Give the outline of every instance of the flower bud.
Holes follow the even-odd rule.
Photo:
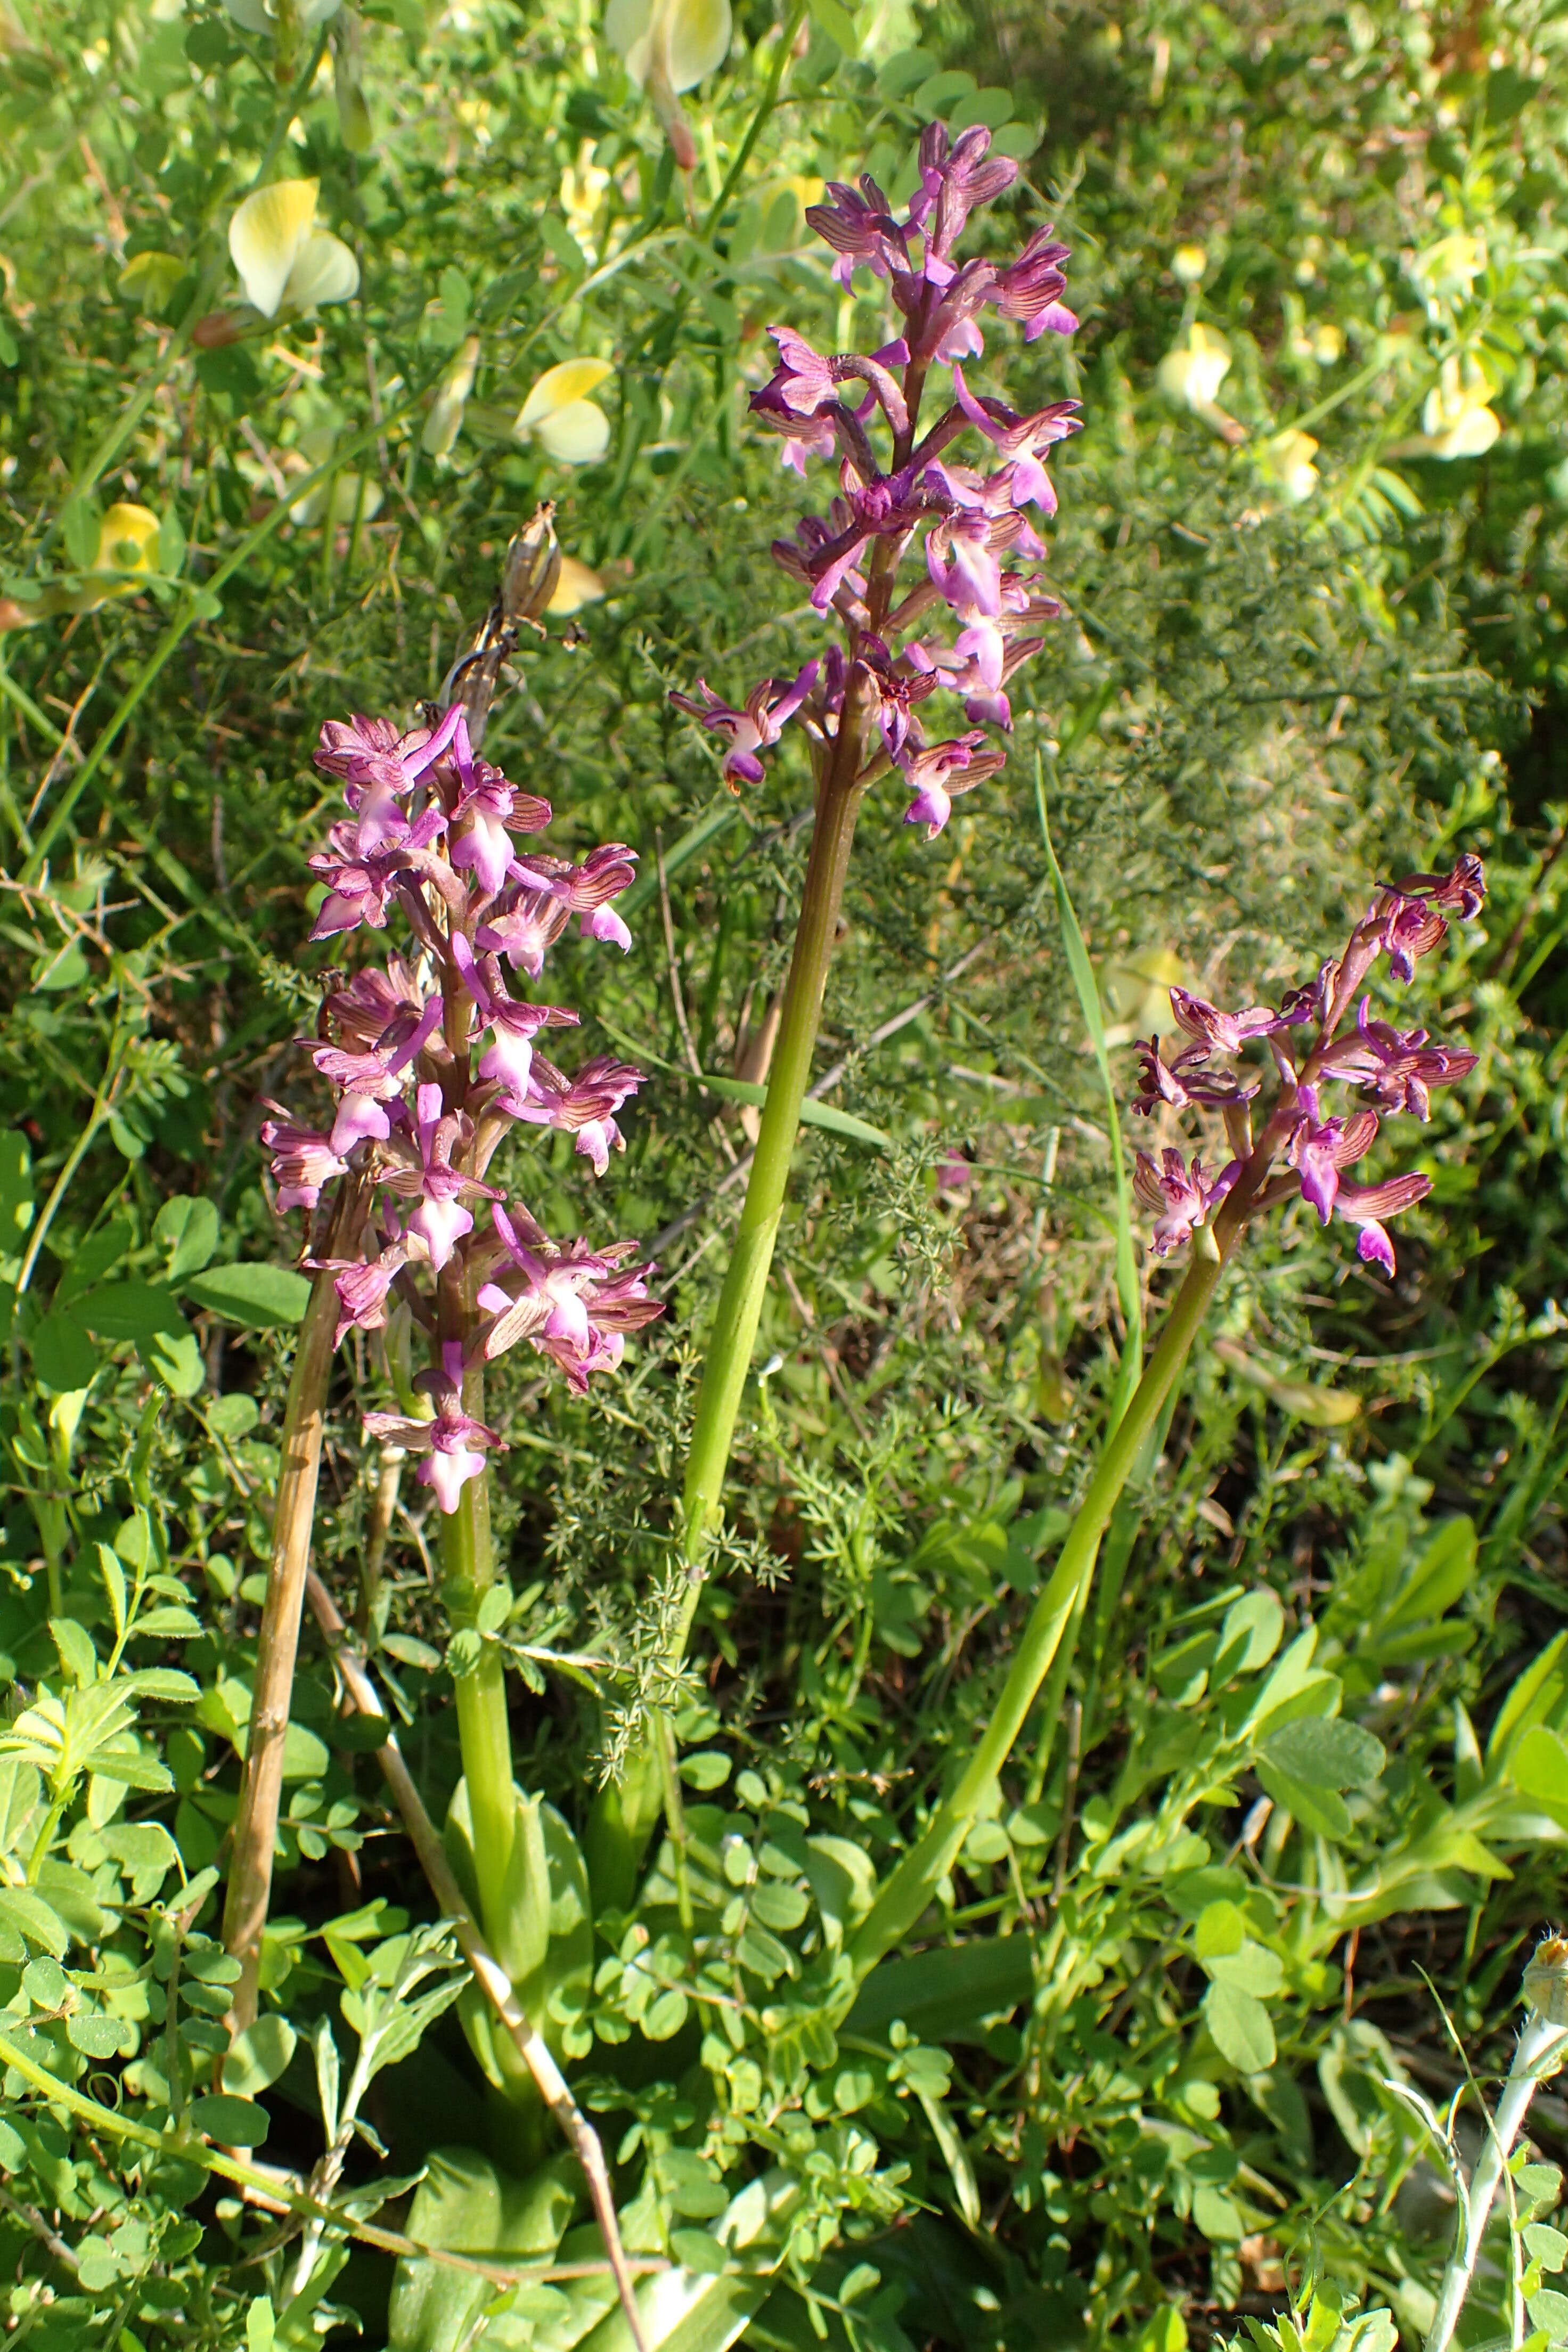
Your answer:
[[[243,332],[243,323],[234,312],[219,310],[205,315],[196,322],[192,331],[192,340],[199,350],[215,350],[237,341]]]
[[[508,547],[502,568],[500,600],[506,619],[514,625],[537,625],[544,612],[550,608],[561,576],[562,562],[553,530],[553,504],[542,501],[524,530],[515,534]]]
[[[1172,269],[1178,281],[1186,287],[1200,281],[1208,268],[1208,258],[1204,247],[1196,244],[1185,244],[1178,248],[1173,257]]]

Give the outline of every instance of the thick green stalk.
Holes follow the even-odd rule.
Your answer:
[[[913,1928],[955,1861],[1027,1719],[1082,1590],[1088,1586],[1111,1512],[1184,1362],[1212,1298],[1222,1267],[1222,1243],[1214,1230],[1200,1227],[1194,1235],[1194,1256],[1167,1318],[1161,1341],[1122,1418],[1111,1434],[1052,1573],[1027,1622],[994,1713],[958,1783],[938,1807],[922,1836],[897,1865],[848,1948],[854,1988]]]
[[[476,1670],[457,1679],[455,1686],[461,1755],[471,1817],[482,1926],[492,1939],[500,1937],[503,1923],[502,1891],[514,1834],[515,1801],[503,1657],[494,1643],[486,1642]],[[468,1481],[460,1491],[457,1511],[442,1520],[443,1598],[451,1631],[477,1630],[479,1610],[495,1577],[487,1473]],[[482,1375],[470,1373],[464,1385],[464,1410],[477,1420],[483,1417]]]
[[[753,1162],[730,1265],[714,1320],[696,1412],[683,1495],[682,1562],[687,1579],[664,1659],[672,1669],[682,1659],[704,1577],[705,1559],[721,1521],[723,1486],[737,1417],[752,1359],[816,1045],[863,783],[859,699],[852,686],[843,712],[831,763],[822,782],[785,997]],[[641,1857],[663,1806],[663,1781],[655,1741],[642,1740],[619,1782],[602,1790],[589,1825],[587,1844],[596,1906],[621,1908],[631,1900]]]
[[[690,1580],[675,1648],[676,1658],[682,1653],[700,1580],[700,1566],[721,1517],[723,1483],[741,1400],[747,1378],[810,1073],[860,795],[858,783],[839,784],[830,776],[818,807],[788,984],[752,1167],[732,1254],[715,1318],[695,1419],[683,1495],[685,1532],[683,1552]]]

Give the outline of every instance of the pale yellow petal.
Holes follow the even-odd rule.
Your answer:
[[[558,581],[546,606],[547,611],[561,616],[570,615],[587,604],[602,600],[606,593],[605,583],[597,573],[578,560],[563,554],[561,559]]]
[[[247,301],[268,319],[277,313],[289,275],[313,225],[319,185],[314,179],[277,183],[248,196],[236,211],[229,226],[229,248]]]
[[[1500,422],[1489,407],[1479,405],[1467,409],[1449,430],[1432,442],[1431,454],[1446,460],[1483,456],[1495,445],[1502,430]]]
[[[534,383],[515,422],[514,432],[526,436],[554,412],[572,404],[580,403],[613,373],[612,363],[596,359],[580,358],[560,363],[545,372]]]
[[[626,62],[633,79],[640,85],[646,78],[647,40],[649,20],[649,0],[610,0],[605,17],[605,33],[611,45]],[[632,66],[633,49],[641,50],[640,71]]]
[[[450,453],[461,427],[466,404],[473,387],[481,349],[479,337],[468,337],[442,381],[422,432],[421,447],[426,454],[442,457]]]
[[[677,94],[689,89],[718,68],[729,55],[732,30],[730,0],[670,0],[668,34],[670,86]]]
[[[533,436],[547,454],[559,462],[570,465],[589,465],[604,457],[611,436],[608,417],[594,402],[576,400],[552,412],[533,428]]]
[[[98,571],[136,572],[151,569],[160,526],[157,518],[140,504],[118,503],[109,508],[102,518],[99,543],[93,568]]]
[[[357,292],[361,279],[358,263],[351,249],[333,235],[317,231],[305,239],[289,276],[282,296],[286,308],[305,313],[321,304],[348,300]]]

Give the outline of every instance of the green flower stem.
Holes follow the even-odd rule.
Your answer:
[[[738,1412],[749,1371],[817,1035],[858,808],[863,794],[861,698],[852,684],[821,788],[785,998],[745,1202],[709,1344],[687,1465],[680,1557],[686,1579],[664,1654],[664,1664],[671,1673],[682,1660],[704,1578],[706,1559],[721,1520],[722,1492]],[[621,1781],[602,1790],[587,1832],[588,1860],[597,1906],[620,1908],[631,1899],[640,1860],[664,1803],[664,1780],[654,1741],[646,1738],[632,1755]]]
[[[1460,2215],[1456,2244],[1445,2273],[1433,2321],[1426,2340],[1425,2352],[1448,2352],[1476,2275],[1489,2218],[1512,2148],[1541,2081],[1559,2070],[1568,2051],[1568,2027],[1532,2008],[1520,2034],[1510,2069],[1469,2181],[1468,2205]]]
[[[1050,1578],[1029,1617],[994,1716],[956,1786],[937,1808],[923,1835],[898,1864],[848,1948],[853,1988],[914,1927],[950,1870],[1021,1733],[1078,1603],[1089,1584],[1110,1515],[1186,1359],[1216,1288],[1228,1240],[1223,1215],[1215,1228],[1196,1230],[1191,1264],[1168,1315],[1159,1346],[1104,1452]]]
[[[229,2019],[235,2032],[247,2029],[257,2015],[258,1969],[269,1904],[282,1788],[283,1766],[324,1431],[325,1399],[332,1361],[339,1302],[331,1271],[317,1274],[301,1327],[285,1411],[270,1556],[242,1779],[228,1871],[223,1932],[225,1948],[241,1966]],[[334,1223],[334,1237],[342,1231],[346,1212],[342,1206]]]
[[[481,1924],[491,1939],[500,1938],[504,1924],[502,1892],[514,1834],[515,1798],[503,1656],[494,1642],[485,1641],[475,1670],[457,1678],[455,1685],[461,1756],[470,1812]],[[480,1604],[496,1578],[489,1515],[489,1473],[468,1481],[460,1491],[458,1509],[441,1522],[443,1598],[451,1632],[477,1631]],[[483,1418],[482,1375],[471,1373],[465,1382],[464,1409],[472,1418]]]

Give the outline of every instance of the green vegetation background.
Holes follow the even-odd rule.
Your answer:
[[[14,1721],[40,1686],[90,1689],[116,1643],[114,1580],[157,1612],[122,1651],[128,1688],[96,1754],[50,1811],[15,1731],[0,1766],[0,2004],[41,2063],[127,2116],[179,2109],[221,2014],[224,1964],[182,1889],[220,1864],[243,1739],[298,1234],[270,1211],[256,1140],[259,1097],[311,1103],[297,1035],[331,950],[309,950],[304,867],[332,800],[309,763],[322,719],[408,712],[483,613],[506,541],[544,495],[605,590],[521,656],[486,751],[557,810],[554,841],[642,855],[636,948],[563,952],[557,990],[650,1076],[596,1191],[564,1138],[540,1147],[526,1184],[552,1232],[668,1236],[665,1322],[577,1404],[520,1364],[497,1388],[515,1733],[531,1788],[578,1823],[645,1695],[691,1380],[722,1266],[739,1110],[681,1075],[734,1073],[788,953],[809,781],[798,746],[736,803],[668,691],[702,676],[730,700],[816,648],[816,621],[767,560],[796,510],[745,396],[771,321],[845,349],[875,330],[865,280],[841,303],[800,215],[827,177],[905,187],[921,120],[993,124],[1025,160],[996,247],[1053,217],[1073,250],[1071,346],[992,341],[987,385],[1081,401],[1048,571],[1067,610],[1021,683],[1012,758],[933,845],[887,788],[867,807],[826,1016],[835,1101],[893,1139],[807,1131],[734,1470],[734,1534],[684,1696],[691,1834],[724,1858],[706,1945],[656,1871],[638,1917],[599,1924],[595,1973],[563,1991],[563,2042],[640,2244],[701,2267],[704,2224],[771,2165],[798,2190],[744,2339],[766,2346],[1138,2344],[1146,2352],[1262,2325],[1321,2281],[1310,2341],[1348,2347],[1357,2297],[1417,2343],[1454,2212],[1403,2087],[1437,2103],[1505,2061],[1521,1957],[1563,1906],[1567,16],[1539,0],[1494,10],[836,1],[800,19],[779,97],[772,7],[745,0],[727,68],[689,99],[700,162],[689,195],[591,10],[498,1],[366,5],[355,58],[281,100],[266,35],[216,8],[127,0],[0,5],[0,1270],[9,1284],[0,1645]],[[791,2006],[982,1717],[1091,1461],[1125,1337],[1103,1100],[1062,950],[1036,809],[1038,762],[1125,1089],[1173,979],[1247,1003],[1300,982],[1384,879],[1474,850],[1487,858],[1486,919],[1409,1000],[1481,1066],[1421,1135],[1432,1200],[1398,1231],[1391,1286],[1294,1211],[1228,1276],[1217,1341],[1122,1510],[1069,1673],[930,1924],[925,1957],[872,1988],[840,2044]],[[24,2105],[0,2125],[0,2298],[11,2341],[303,2345],[325,2324],[405,2351],[556,2351],[601,2319],[585,2290],[436,2299],[358,2250],[299,2284],[296,2247],[240,2267],[239,2204],[193,2164],[132,2155]],[[353,2023],[366,1954],[427,1909],[367,1757],[334,1717],[320,1655],[301,1678],[270,2007],[295,2034],[263,2154],[309,2170],[325,2094],[306,2056],[321,2021]],[[454,2017],[382,2078],[349,2176],[406,2217],[409,2179],[454,2140],[482,2152],[422,2189],[419,2234],[464,2243],[474,2164],[517,2168]],[[224,235],[260,166],[321,180],[319,218],[356,251],[360,297],[195,352],[184,329],[231,288]],[[406,1487],[373,1632],[427,1798],[456,1771],[421,1491]],[[376,1475],[354,1408],[388,1402],[369,1352],[344,1353],[317,1563],[350,1610]],[[1296,1816],[1271,1802],[1247,1726],[1312,1673],[1370,1744],[1319,1759],[1318,1799]],[[580,354],[612,361],[600,465],[569,471],[511,435],[546,366]],[[447,456],[421,451],[428,397],[467,336],[481,339],[462,430]],[[89,577],[115,502],[161,525],[132,594]],[[1223,337],[1218,417],[1173,401],[1171,352]],[[1538,2222],[1529,2324],[1568,2336]],[[610,1669],[600,1708],[552,1662],[592,1647]],[[1478,457],[1442,436],[1484,411],[1501,428]],[[313,520],[295,519],[292,481],[329,467]],[[1561,2154],[1565,2111],[1537,2101],[1538,2137]]]

